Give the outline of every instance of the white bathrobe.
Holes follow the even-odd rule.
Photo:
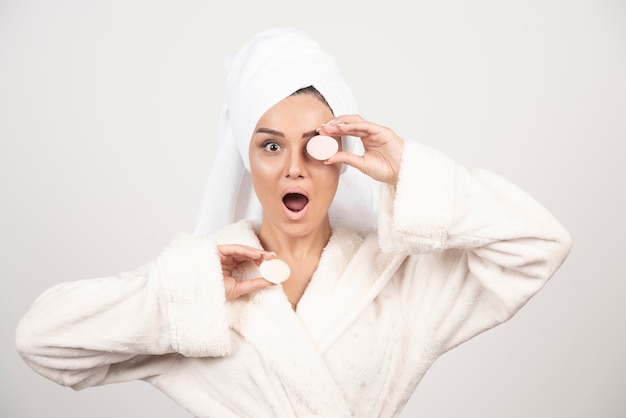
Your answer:
[[[441,354],[472,337],[507,320],[539,290],[564,260],[570,249],[570,236],[550,214],[521,190],[488,171],[468,171],[440,153],[407,140],[397,188],[382,185],[379,231],[364,236],[336,225],[315,273],[294,313],[280,285],[234,301],[226,302],[216,244],[237,243],[261,248],[253,225],[246,221],[230,225],[211,237],[180,236],[155,260],[135,271],[117,276],[59,284],[41,295],[17,327],[18,351],[35,371],[61,384],[80,389],[91,386],[137,379],[148,381],[197,417],[397,417],[428,368]],[[251,262],[237,272],[240,279],[259,276],[258,268]],[[357,201],[354,216],[359,216]]]

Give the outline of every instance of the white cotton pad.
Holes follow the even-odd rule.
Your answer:
[[[261,263],[259,268],[262,276],[264,278],[268,281],[276,284],[281,283],[285,281],[289,278],[290,274],[290,269],[288,265],[283,261],[279,259],[269,259],[271,260],[266,260]]]
[[[337,152],[339,147],[338,142],[335,138],[321,135],[318,135],[311,138],[308,142],[306,148],[309,155],[318,160],[326,160],[333,156]]]

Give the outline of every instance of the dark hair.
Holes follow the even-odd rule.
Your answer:
[[[290,95],[290,96],[301,95],[308,95],[316,97],[318,99],[330,109],[334,116],[334,113],[331,107],[328,103],[324,97],[316,88],[312,86],[309,86],[299,89]]]

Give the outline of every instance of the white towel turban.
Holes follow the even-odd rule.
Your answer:
[[[248,148],[254,128],[262,115],[274,105],[301,88],[314,86],[328,102],[335,116],[357,113],[357,106],[351,91],[336,67],[334,58],[329,55],[305,32],[288,28],[279,28],[259,33],[248,41],[227,63],[226,95],[219,123],[217,153],[204,193],[196,226],[195,234],[209,234],[228,224],[246,218],[258,223],[262,218],[262,208],[253,190],[249,171]],[[329,211],[332,226],[343,225],[364,232],[375,227],[377,196],[377,188],[374,181],[352,167],[348,167],[341,175],[337,193]],[[360,139],[351,137],[342,137],[343,150],[362,154],[363,147]]]

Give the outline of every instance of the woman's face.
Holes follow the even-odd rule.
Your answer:
[[[328,106],[315,96],[307,94],[300,94],[288,97],[269,109],[259,120],[254,130],[249,150],[250,169],[254,188],[264,210],[264,222],[269,222],[287,234],[297,236],[308,234],[328,221],[327,212],[337,189],[340,172],[340,164],[327,165],[309,156],[306,151],[306,145],[309,139],[317,134],[316,129],[334,117]]]

